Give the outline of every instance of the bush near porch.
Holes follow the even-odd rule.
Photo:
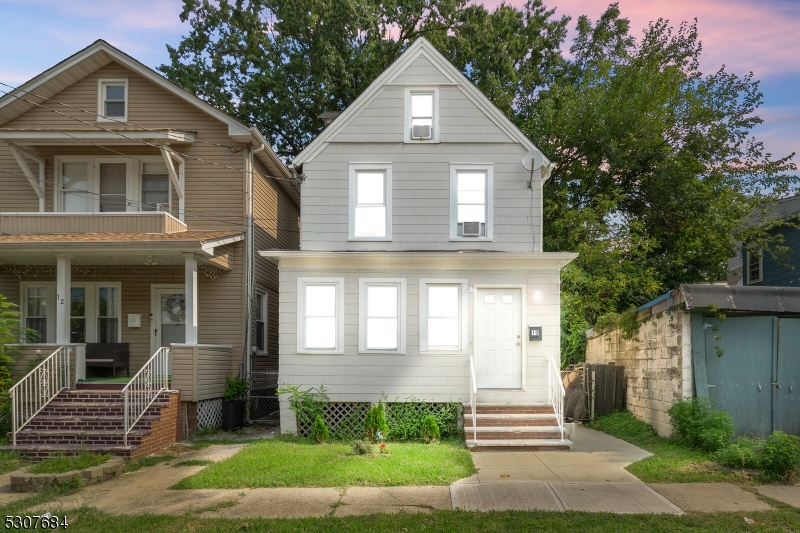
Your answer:
[[[376,486],[427,485],[446,485],[476,472],[470,453],[461,442],[447,441],[435,445],[412,442],[393,442],[387,444],[388,454],[366,456],[354,454],[349,443],[336,442],[320,445],[304,439],[280,437],[275,439],[251,444],[234,456],[209,466],[200,472],[181,481],[174,487],[183,489],[218,488]]]

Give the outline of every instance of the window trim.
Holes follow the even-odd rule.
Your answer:
[[[54,159],[55,177],[55,192],[54,211],[62,213],[83,213],[64,211],[64,190],[62,181],[63,163],[87,163],[87,174],[89,203],[91,210],[86,213],[100,213],[100,163],[119,163],[124,162],[126,166],[126,211],[118,212],[139,212],[152,213],[141,209],[142,199],[142,175],[144,168],[144,163],[163,163],[163,157],[152,155],[148,155],[132,157],[116,156],[96,156],[56,155]],[[174,190],[172,180],[168,178],[169,200],[169,214],[172,215]]]
[[[348,241],[392,241],[392,163],[349,163],[349,190],[348,213]],[[365,236],[363,237],[355,236],[355,216],[357,184],[357,173],[361,171],[375,171],[384,173],[384,191],[386,214],[386,229],[385,236],[381,237],[375,236]]]
[[[359,339],[358,354],[406,354],[407,316],[407,278],[359,278]],[[398,348],[395,350],[379,349],[366,349],[366,335],[367,287],[370,285],[397,285],[399,306],[398,315]]]
[[[96,122],[107,122],[114,123],[127,122],[129,113],[129,78],[121,78],[119,79],[98,79],[97,106],[97,115]],[[104,114],[105,93],[104,89],[106,85],[124,85],[124,102],[125,111],[123,117],[106,117]]]
[[[752,252],[747,250],[747,261],[745,266],[747,275],[747,285],[752,284],[759,283],[763,281],[763,258],[764,256],[762,247],[759,253],[759,277],[756,279],[750,279],[750,268]]]
[[[419,354],[463,355],[467,354],[468,340],[468,304],[467,279],[454,279],[420,278],[419,283]],[[459,335],[460,345],[457,349],[449,348],[429,348],[427,344],[428,300],[428,285],[455,285],[459,287]]]
[[[28,288],[35,288],[40,287],[45,289],[45,303],[46,301],[45,318],[46,322],[45,329],[45,336],[36,342],[31,344],[48,344],[51,339],[55,340],[56,328],[56,314],[55,310],[56,292],[56,284],[53,282],[22,281],[20,284],[20,324],[21,328],[27,328],[28,292]],[[28,342],[25,336],[21,335],[20,343],[25,344]],[[52,305],[47,304],[52,301]]]
[[[412,87],[405,87],[404,94],[404,143],[411,143],[420,144],[431,143],[440,143],[440,109],[439,86],[414,86]],[[411,137],[411,95],[414,93],[432,93],[434,98],[433,107],[433,133],[431,140],[413,140]]]
[[[117,309],[118,316],[117,337],[122,343],[123,302],[122,281],[97,281],[87,282],[71,282],[70,288],[86,288],[86,304],[85,311],[86,331],[86,342],[97,342],[98,337],[99,287],[114,287],[118,290]],[[27,316],[27,287],[46,287],[46,301],[55,303],[48,306],[46,311],[47,329],[46,339],[35,344],[48,344],[51,338],[55,343],[56,327],[56,282],[52,281],[41,282],[27,281],[20,282],[21,326],[25,327]],[[66,306],[69,311],[71,317],[71,306]]]
[[[298,354],[344,354],[344,277],[298,277],[296,281],[297,287],[297,331],[296,342]],[[306,349],[304,345],[305,337],[305,287],[311,284],[334,284],[337,286],[336,319],[337,324],[336,326],[337,340],[335,349],[318,349],[316,348]]]
[[[256,302],[254,312],[254,325],[253,323],[255,341],[253,345],[256,349],[255,355],[268,355],[269,350],[268,337],[268,294],[266,291],[258,290],[256,292],[256,299],[262,301],[262,315],[260,318],[257,313],[258,307],[258,301]],[[264,350],[258,350],[258,344],[257,325],[259,321],[264,323]]]
[[[450,241],[493,241],[493,206],[494,202],[493,169],[494,165],[490,163],[481,164],[471,163],[450,163]],[[458,236],[457,230],[458,228],[457,214],[458,210],[458,182],[457,177],[459,171],[482,171],[486,173],[486,213],[485,236],[473,237]]]

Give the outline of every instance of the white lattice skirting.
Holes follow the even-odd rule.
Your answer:
[[[219,428],[222,424],[222,398],[216,398],[214,399],[197,401],[197,429],[210,428]]]

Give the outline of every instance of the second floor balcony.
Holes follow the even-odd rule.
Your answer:
[[[28,212],[18,213],[8,212],[0,213],[0,234],[9,235],[32,234],[70,234],[93,233],[147,233],[166,234],[187,231],[187,226],[166,211],[146,211],[132,212]]]

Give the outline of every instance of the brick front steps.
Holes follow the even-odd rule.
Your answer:
[[[502,450],[512,451],[559,450],[570,450],[571,440],[562,439],[557,417],[551,405],[545,404],[522,405],[518,404],[493,404],[485,403],[476,405],[475,426],[474,432],[471,405],[464,405],[464,427],[468,447],[473,451]],[[477,442],[473,437],[477,435]]]
[[[32,460],[43,459],[53,455],[76,455],[83,451],[98,453],[109,453],[129,459],[136,459],[150,454],[177,441],[179,429],[178,422],[178,391],[169,391],[161,393],[129,433],[127,446],[123,446],[124,400],[120,390],[125,384],[88,384],[80,383],[75,390],[62,391],[18,433],[16,446],[0,446],[0,450],[18,450],[25,457]]]

